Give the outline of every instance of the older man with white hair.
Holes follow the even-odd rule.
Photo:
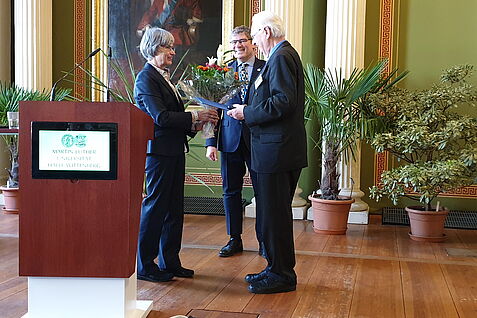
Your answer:
[[[263,11],[253,16],[251,31],[253,42],[267,58],[266,64],[250,89],[248,105],[235,105],[227,114],[238,120],[244,120],[250,129],[251,135],[252,169],[257,173],[256,200],[258,224],[262,224],[262,235],[268,263],[267,267],[260,273],[246,275],[245,280],[249,283],[248,290],[253,293],[264,294],[294,291],[296,287],[295,258],[293,236],[293,226],[291,204],[293,196],[302,168],[307,166],[306,137],[304,122],[304,80],[302,64],[297,52],[286,39],[282,20],[276,15],[267,11]]]

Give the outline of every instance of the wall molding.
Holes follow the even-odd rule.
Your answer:
[[[78,63],[84,59],[86,48],[86,5],[85,0],[74,0],[74,55],[74,64]],[[82,70],[78,68],[74,72],[74,80],[73,93],[75,97],[84,96],[86,91],[85,86],[81,85],[83,72]]]
[[[222,178],[220,173],[189,173],[191,174],[186,174],[185,179],[185,185],[198,185],[203,186],[203,184],[198,181],[191,176],[192,175],[196,178],[200,179],[201,180],[208,186],[222,186]],[[243,187],[250,187],[251,189],[252,185],[251,178],[247,176],[243,178],[244,182]]]

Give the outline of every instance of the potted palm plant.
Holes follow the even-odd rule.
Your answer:
[[[312,203],[314,218],[314,231],[318,233],[333,234],[345,234],[350,207],[354,200],[350,197],[340,196],[338,164],[342,157],[346,160],[354,157],[354,153],[360,139],[370,136],[379,129],[381,119],[369,110],[368,97],[372,93],[387,89],[399,81],[405,74],[395,77],[396,71],[391,72],[387,77],[383,75],[387,64],[387,60],[383,60],[363,70],[356,69],[347,77],[339,70],[332,70],[324,71],[313,65],[309,64],[305,66],[305,118],[318,120],[320,128],[317,136],[312,137],[315,146],[322,150],[323,156],[323,168],[319,191],[315,191],[309,198]]]
[[[18,112],[19,104],[20,101],[39,101],[41,100],[48,101],[50,97],[50,92],[46,91],[29,90],[18,86],[13,83],[8,83],[0,82],[0,126],[8,127],[7,112]],[[14,133],[9,133],[2,136],[9,152],[10,162],[10,168],[7,168],[8,176],[7,185],[0,188],[4,196],[4,206],[3,210],[8,213],[18,213],[18,194],[19,190],[18,173],[18,136]],[[56,95],[55,100],[62,100],[66,98],[71,90],[68,89],[58,89]]]
[[[410,219],[411,229],[410,236],[413,240],[438,242],[445,240],[444,223],[448,210],[437,203],[433,204],[439,194],[475,183],[477,176],[477,118],[457,112],[456,108],[463,104],[472,105],[477,99],[477,92],[467,80],[473,69],[471,65],[454,66],[441,74],[441,82],[428,89],[413,91],[396,88],[370,96],[371,107],[379,111],[385,123],[385,131],[375,135],[370,141],[377,152],[388,151],[402,164],[381,174],[381,184],[370,188],[370,197],[378,200],[387,195],[395,205],[401,196],[420,201],[421,206],[406,208]]]

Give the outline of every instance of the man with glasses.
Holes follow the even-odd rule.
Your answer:
[[[297,278],[294,270],[295,262],[292,213],[291,204],[293,196],[302,168],[307,165],[306,138],[304,123],[304,78],[302,64],[296,51],[286,39],[282,19],[270,12],[264,11],[252,16],[252,33],[253,41],[267,58],[267,62],[261,73],[251,86],[248,105],[238,105],[226,113],[236,119],[245,121],[251,131],[252,168],[256,173],[256,202],[257,218],[262,226],[261,232],[267,256],[268,265],[261,273],[249,274],[244,279],[249,283],[248,290],[253,293],[263,294],[294,291],[296,288]]]
[[[253,187],[255,183],[255,173],[251,171],[250,154],[250,130],[244,122],[225,115],[222,119],[218,127],[217,137],[206,139],[206,157],[213,161],[219,160],[217,150],[221,150],[221,169],[223,193],[223,199],[226,216],[227,233],[230,237],[229,241],[219,252],[219,257],[228,257],[243,251],[243,246],[241,237],[243,218],[242,194],[243,180],[247,166],[250,172]],[[249,87],[259,74],[265,62],[255,57],[254,46],[251,41],[250,30],[247,26],[238,26],[232,30],[230,40],[236,60],[229,64],[239,75],[240,80],[248,81],[230,101],[229,105],[247,103]],[[256,231],[260,255],[264,256],[264,251],[261,244],[260,225],[257,221]]]

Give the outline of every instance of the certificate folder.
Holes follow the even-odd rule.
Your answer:
[[[225,111],[235,108],[234,107],[233,105],[228,105],[222,104],[215,102],[199,97],[194,97],[195,100],[199,103],[205,105],[210,106],[221,109]]]

